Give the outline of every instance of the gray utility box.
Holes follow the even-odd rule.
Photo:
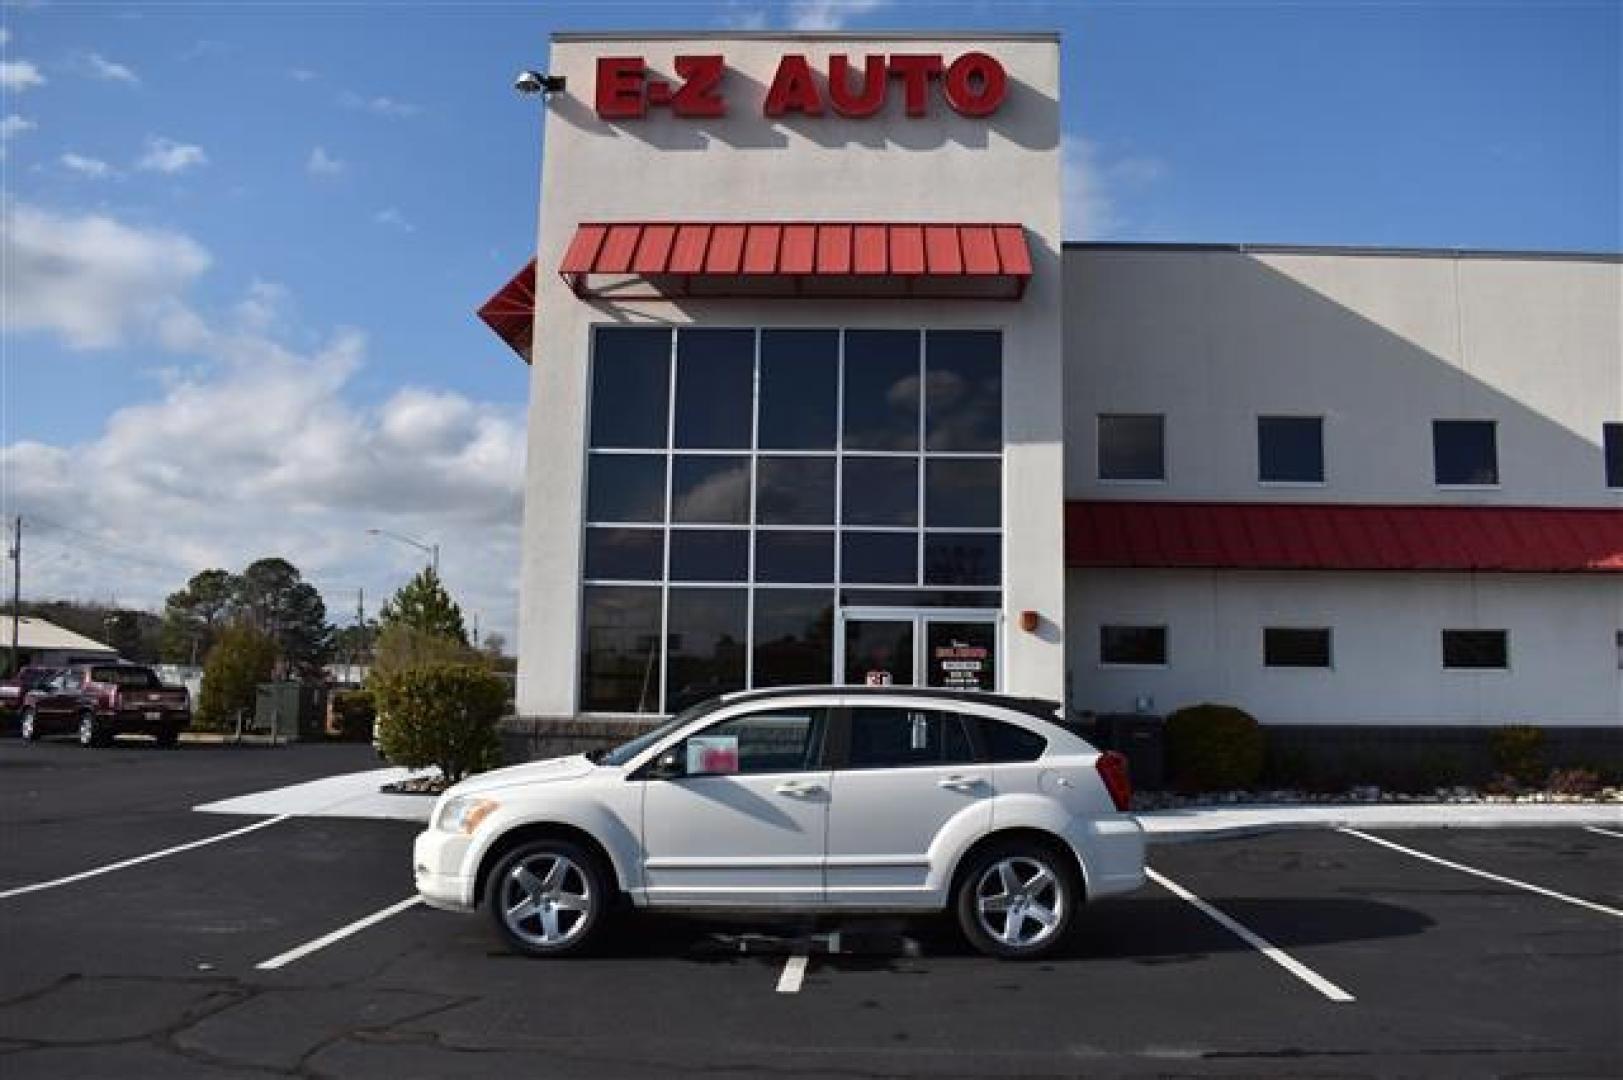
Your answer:
[[[257,688],[254,730],[270,733],[275,738],[287,741],[322,738],[325,730],[325,692],[322,687],[294,682],[261,683]]]
[[[1157,791],[1166,787],[1166,757],[1163,717],[1135,713],[1100,714],[1096,721],[1097,745],[1102,749],[1116,750],[1128,758],[1131,781],[1136,790]]]

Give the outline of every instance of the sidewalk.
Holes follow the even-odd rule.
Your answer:
[[[388,767],[334,776],[195,806],[193,810],[209,813],[236,814],[263,816],[285,815],[318,817],[405,820],[426,823],[435,800],[432,796],[387,794],[378,790],[382,785],[422,774],[404,768]]]

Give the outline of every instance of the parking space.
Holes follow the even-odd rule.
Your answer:
[[[485,1076],[502,1073],[629,1078],[714,1072],[739,1076],[1286,1075],[1616,1075],[1623,1063],[1615,1021],[1623,990],[1623,919],[1607,914],[1623,881],[1623,839],[1579,828],[1380,832],[1397,846],[1592,902],[1592,909],[1452,868],[1346,833],[1321,829],[1153,848],[1152,866],[1165,883],[1088,908],[1064,954],[1035,964],[1002,964],[971,953],[944,919],[729,922],[672,916],[624,918],[598,956],[539,963],[504,954],[482,921],[409,906],[409,822],[293,818],[103,875],[1,900],[0,1072],[7,1076]],[[190,813],[190,804],[372,765],[355,747],[218,755],[0,745],[0,770],[51,775],[31,796],[7,785],[4,806],[38,808],[7,819],[4,889],[269,820]],[[38,766],[7,764],[41,749]],[[1301,972],[1345,992],[1338,999]]]

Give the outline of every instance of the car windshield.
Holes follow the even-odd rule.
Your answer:
[[[716,709],[720,700],[712,699],[684,710],[652,730],[607,751],[594,751],[587,754],[588,759],[597,764],[611,766],[623,765],[653,744],[694,719]]]
[[[133,667],[99,667],[92,669],[91,680],[95,682],[133,688],[158,688],[160,684],[154,674],[145,668]]]

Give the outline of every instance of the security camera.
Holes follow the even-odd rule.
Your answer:
[[[514,90],[523,95],[548,94],[563,91],[565,84],[565,77],[549,75],[531,70],[523,70],[514,79]]]

